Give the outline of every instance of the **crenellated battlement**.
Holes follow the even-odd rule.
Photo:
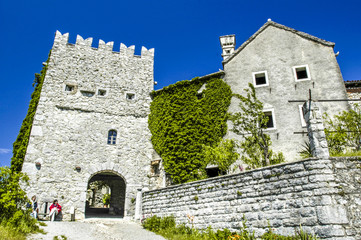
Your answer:
[[[99,51],[110,52],[114,52],[113,49],[114,43],[113,41],[106,43],[102,40],[100,39],[98,44],[98,48],[96,48],[92,47],[93,39],[92,37],[86,38],[85,40],[82,36],[78,35],[77,34],[75,46],[78,47],[85,48],[89,48],[95,49]],[[56,48],[58,46],[63,45],[75,45],[70,43],[69,42],[69,33],[62,34],[60,31],[56,31],[53,48]],[[120,55],[133,56],[134,56],[135,47],[136,46],[132,45],[128,47],[125,44],[121,43],[120,45],[120,49],[119,51]],[[154,48],[148,49],[146,47],[142,46],[141,51],[141,57],[154,57]]]

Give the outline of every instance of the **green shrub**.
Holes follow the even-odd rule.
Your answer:
[[[29,201],[27,197],[25,192],[20,188],[20,182],[27,183],[28,177],[24,173],[20,172],[16,172],[12,171],[9,167],[0,167],[0,221],[2,226],[15,232],[25,233],[30,233],[36,231],[40,231],[36,220],[30,216],[31,209],[26,209],[25,206]]]
[[[111,194],[104,194],[103,197],[102,202],[103,200],[103,204],[108,205],[110,204]]]
[[[312,152],[311,145],[310,147],[310,142],[308,141],[304,141],[303,145],[302,143],[302,147],[301,151],[298,152],[303,159],[313,157]]]
[[[337,115],[335,115],[331,118],[326,114],[324,114],[325,124],[325,133],[328,144],[329,150],[331,155],[338,155],[344,152],[352,150],[357,152],[361,150],[361,105],[355,104],[351,110],[344,111]]]

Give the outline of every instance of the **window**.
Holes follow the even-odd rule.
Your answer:
[[[92,97],[94,94],[94,92],[86,91],[81,91],[81,94],[84,96],[88,97]]]
[[[269,119],[268,120],[266,124],[267,129],[276,129],[276,124],[274,115],[274,111],[273,109],[271,110],[264,110],[264,112],[265,116]]]
[[[135,93],[126,93],[126,99],[129,100],[135,100]]]
[[[154,176],[159,176],[160,172],[160,160],[155,160],[151,162],[151,174]]]
[[[268,78],[267,71],[263,71],[259,72],[254,72],[253,75],[254,86],[256,87],[267,86],[269,85],[268,80]]]
[[[300,81],[311,80],[311,77],[310,77],[308,65],[303,65],[301,66],[297,66],[293,67],[294,77],[295,77],[295,81]]]
[[[65,87],[65,91],[70,92],[74,91],[74,86],[72,85],[66,85]]]
[[[67,82],[69,83],[65,83],[65,87],[63,88],[66,93],[69,94],[76,94],[77,90],[77,84],[72,82]]]
[[[111,145],[115,145],[116,143],[117,131],[115,130],[109,130],[108,135],[108,141],[107,143]]]
[[[212,165],[209,167],[207,166],[205,170],[206,170],[206,173],[209,178],[225,175],[227,173],[219,169],[219,167],[214,165]]]
[[[106,90],[100,89],[98,89],[97,95],[101,96],[105,96],[106,94]]]
[[[298,108],[299,106],[299,110],[301,122],[301,126],[303,127],[307,127],[307,126],[304,116],[303,105],[299,105]]]

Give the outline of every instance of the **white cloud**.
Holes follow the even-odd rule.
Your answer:
[[[11,149],[0,148],[0,154],[7,154],[11,152]]]

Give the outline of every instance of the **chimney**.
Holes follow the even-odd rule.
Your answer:
[[[220,36],[220,42],[222,49],[222,54],[223,60],[225,60],[234,52],[235,48],[236,41],[235,40],[235,34],[231,35]]]

